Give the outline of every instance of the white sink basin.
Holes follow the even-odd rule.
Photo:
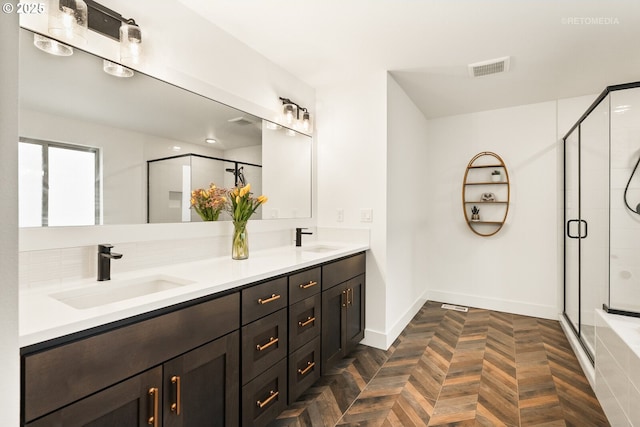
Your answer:
[[[331,245],[317,244],[319,245],[314,245],[305,247],[305,246],[302,247],[302,251],[308,252],[321,253],[334,251],[338,250],[342,248],[343,247],[335,245]]]
[[[76,309],[85,309],[92,308],[137,297],[143,296],[191,284],[195,282],[162,275],[155,275],[122,281],[106,281],[82,288],[50,294],[51,297]]]

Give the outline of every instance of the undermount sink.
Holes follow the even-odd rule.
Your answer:
[[[143,296],[188,285],[195,282],[163,275],[155,275],[122,281],[106,281],[82,288],[50,294],[51,297],[76,309],[85,309],[92,308],[137,297]]]
[[[308,247],[303,246],[302,249],[303,251],[308,252],[321,253],[335,251],[341,249],[341,246],[331,245],[317,244],[319,245],[307,246]]]

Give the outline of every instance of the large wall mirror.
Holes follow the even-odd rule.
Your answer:
[[[221,187],[231,188],[242,180],[251,184],[254,195],[264,194],[270,198],[254,219],[311,218],[311,183],[312,145],[310,137],[138,72],[129,77],[116,77],[103,71],[104,59],[76,49],[71,56],[54,56],[35,48],[33,32],[21,28],[20,39],[20,151],[20,226],[24,227],[116,224],[140,224],[150,222],[192,222],[201,220],[189,207],[189,194],[192,189],[206,187],[212,182]]]

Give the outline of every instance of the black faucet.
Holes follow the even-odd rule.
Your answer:
[[[302,230],[308,229],[306,228],[296,228],[296,247],[300,247],[302,244],[302,235],[311,235],[314,233],[310,232],[303,232]]]
[[[110,273],[111,259],[120,259],[124,255],[117,253],[112,253],[110,249],[114,246],[110,244],[99,244],[98,247],[98,274],[97,281],[106,281],[110,280]]]

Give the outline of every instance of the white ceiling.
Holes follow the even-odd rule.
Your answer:
[[[601,92],[608,85],[640,80],[640,0],[290,0],[179,0],[184,4],[313,87],[318,89],[374,71],[388,70],[428,118],[492,109]],[[504,56],[511,56],[511,71],[505,74],[472,79],[467,72],[467,64]]]

